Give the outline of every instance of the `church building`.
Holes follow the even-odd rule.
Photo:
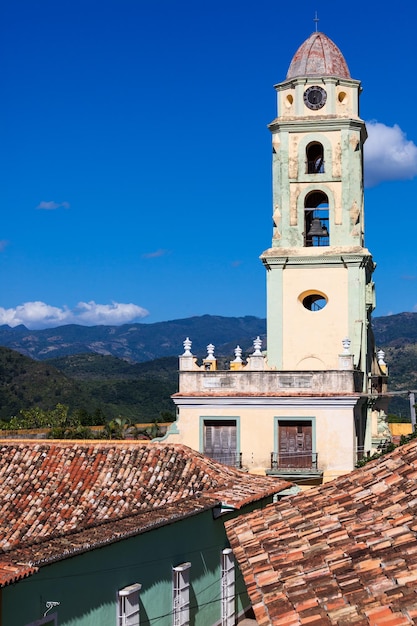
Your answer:
[[[272,205],[273,228],[271,245],[261,255],[267,278],[267,351],[263,352],[261,339],[255,339],[253,354],[244,362],[238,345],[229,369],[219,369],[212,344],[202,364],[192,355],[192,342],[187,337],[179,365],[179,391],[173,397],[177,410],[177,419],[165,437],[171,442],[180,442],[222,462],[244,468],[250,472],[284,476],[303,484],[326,481],[352,470],[360,455],[372,451],[388,436],[382,394],[386,390],[387,370],[382,351],[376,352],[371,325],[371,314],[375,306],[373,274],[375,265],[364,241],[363,147],[367,136],[365,124],[359,114],[360,81],[351,78],[347,64],[339,48],[325,34],[315,31],[299,48],[292,59],[285,80],[276,85],[278,116],[268,125],[272,135],[273,199]]]

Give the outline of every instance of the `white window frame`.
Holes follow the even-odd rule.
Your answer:
[[[234,626],[236,621],[235,608],[235,565],[233,552],[231,548],[227,548],[222,551],[221,558],[221,626]]]
[[[139,595],[142,585],[139,583],[134,583],[118,591],[118,603],[117,626],[140,626],[140,618]]]
[[[185,562],[172,568],[172,626],[189,626],[190,622],[190,594],[189,571],[191,567],[191,562]]]

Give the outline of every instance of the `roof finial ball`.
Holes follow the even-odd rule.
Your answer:
[[[315,11],[315,18],[314,16],[313,21],[315,24],[315,31],[318,32],[318,25],[319,19],[317,13],[317,11]]]

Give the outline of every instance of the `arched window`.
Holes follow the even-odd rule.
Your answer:
[[[329,246],[329,209],[328,198],[326,194],[320,191],[313,191],[306,196],[304,208],[305,224],[305,246],[309,247],[316,246]]]
[[[306,150],[306,157],[307,173],[310,174],[320,173],[324,173],[324,154],[323,145],[318,142],[313,142],[308,144]]]

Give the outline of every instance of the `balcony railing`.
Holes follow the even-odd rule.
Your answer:
[[[272,452],[271,455],[271,470],[312,471],[318,471],[318,453],[306,452],[299,452],[289,453],[291,452],[282,453]]]
[[[204,452],[205,456],[230,467],[234,467],[242,470],[242,453],[232,452],[218,452],[212,453]]]

